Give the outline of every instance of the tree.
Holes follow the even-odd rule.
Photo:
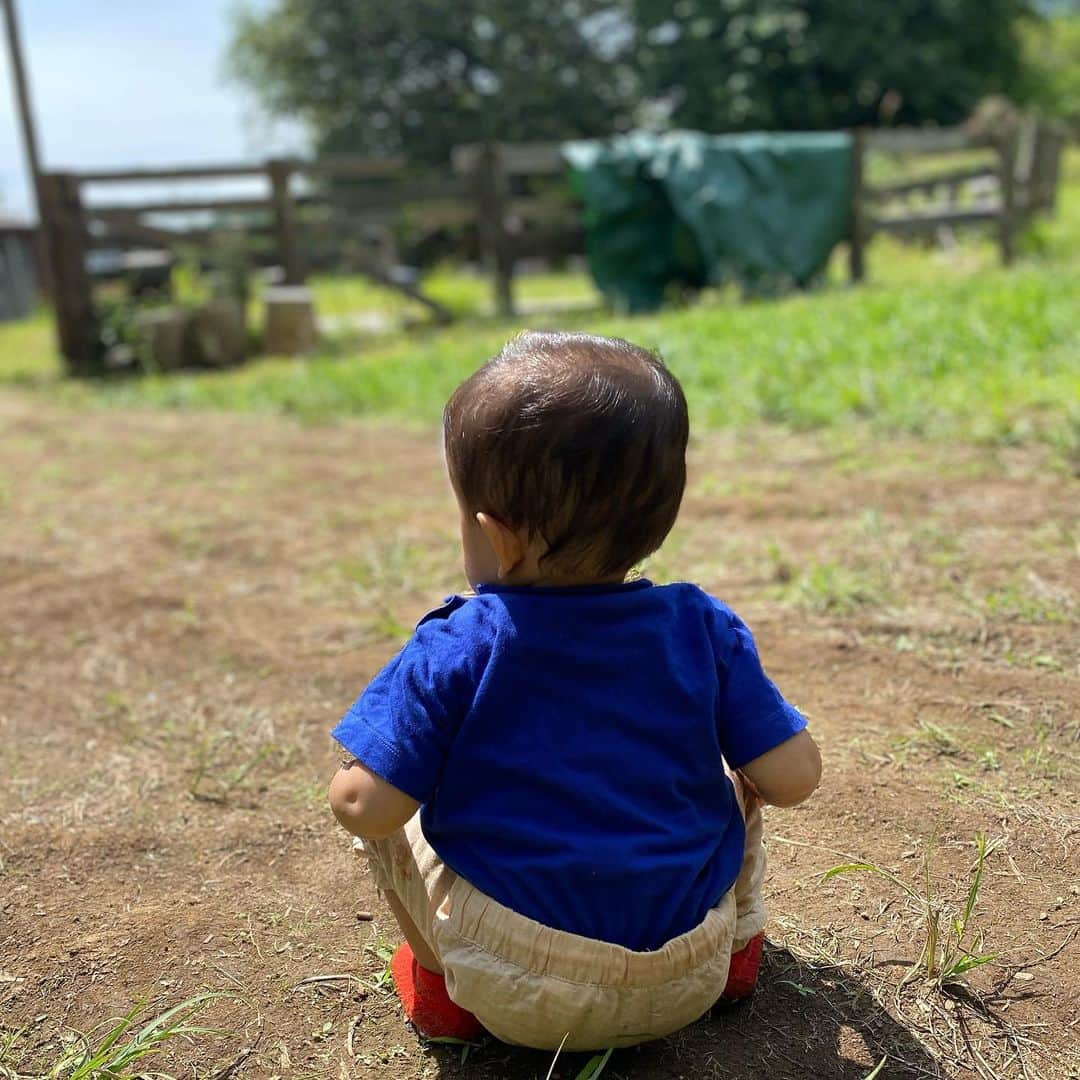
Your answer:
[[[632,73],[621,62],[630,38],[616,0],[461,0],[454,4],[430,0],[280,0],[267,11],[240,10],[230,61],[235,74],[254,89],[269,112],[301,118],[308,124],[320,152],[403,153],[421,162],[445,162],[453,145],[489,139],[529,141],[605,135],[628,124],[635,95]]]
[[[1016,22],[1028,10],[1025,0],[817,0],[655,0],[634,0],[634,19],[639,37],[637,53],[647,92],[665,104],[670,121],[677,126],[718,130],[838,128],[890,120],[906,123],[954,123],[963,119],[984,94],[1013,92],[1019,84],[1021,65]]]
[[[988,93],[1036,95],[1023,78],[1018,25],[1034,0],[679,0],[459,0],[278,0],[267,10],[240,12],[232,55],[233,69],[271,112],[306,120],[319,150],[400,153],[420,162],[442,163],[454,145],[490,139],[531,141],[607,135],[640,122],[713,131],[826,129],[878,123],[957,123]]]
[[[1020,98],[1023,103],[1047,115],[1066,121],[1075,136],[1080,134],[1080,13],[1070,13],[1062,6],[1060,14],[1027,20],[1023,28],[1024,51],[1026,59]]]

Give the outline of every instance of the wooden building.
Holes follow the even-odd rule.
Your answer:
[[[26,222],[0,216],[0,321],[23,318],[30,314],[35,304],[38,288],[36,245],[37,232],[34,226]]]

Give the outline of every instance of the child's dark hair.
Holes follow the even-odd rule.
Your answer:
[[[675,522],[685,487],[685,458],[689,426],[685,397],[679,383],[656,355],[625,341],[579,333],[525,332],[510,341],[499,354],[458,387],[444,410],[445,453],[452,482],[468,511],[482,511],[547,543],[544,560],[566,571],[604,576],[624,573],[659,547]]]

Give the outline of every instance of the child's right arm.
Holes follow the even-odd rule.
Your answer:
[[[710,597],[714,651],[718,662],[720,685],[717,714],[719,745],[726,763],[742,775],[761,800],[779,807],[792,807],[808,798],[818,785],[821,775],[821,758],[817,745],[806,730],[806,719],[781,693],[766,675],[749,628],[732,610]]]
[[[350,834],[367,839],[383,839],[403,825],[419,810],[420,803],[371,771],[359,761],[354,759],[342,765],[331,781],[329,789],[329,802],[338,821]]]
[[[805,728],[765,753],[742,766],[740,770],[749,780],[764,802],[780,807],[792,807],[806,800],[817,787],[820,781],[822,766],[819,749]]]

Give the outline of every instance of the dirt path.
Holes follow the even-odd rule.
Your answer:
[[[420,1045],[380,981],[379,945],[393,941],[392,924],[325,808],[324,786],[336,758],[326,732],[424,609],[458,586],[453,515],[433,434],[367,424],[306,428],[284,421],[215,415],[62,411],[19,396],[0,396],[0,1070],[49,1066],[63,1031],[87,1030],[145,998],[162,1007],[208,987],[231,992],[203,1017],[227,1033],[174,1044],[153,1065],[182,1077],[545,1077],[551,1057],[488,1044],[472,1051]],[[783,438],[761,433],[696,443],[690,492],[681,525],[650,574],[694,579],[726,598],[753,625],[772,675],[809,714],[826,753],[826,783],[807,807],[770,815],[770,940],[761,990],[748,1007],[708,1017],[674,1038],[612,1057],[606,1077],[862,1077],[885,1056],[884,1076],[1077,1076],[1080,905],[1077,580],[1078,484],[1039,450],[994,451],[857,438]],[[961,901],[981,831],[992,844],[973,925],[998,959],[970,974],[970,994],[944,995],[903,977],[922,946],[917,911],[892,884],[870,874],[818,881],[845,854],[875,860],[917,886],[934,827],[934,895]],[[575,1077],[583,1057],[560,1060],[555,1076]],[[24,1028],[5,1051],[3,1034]]]

